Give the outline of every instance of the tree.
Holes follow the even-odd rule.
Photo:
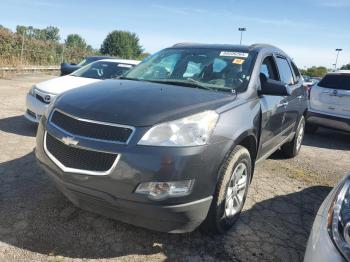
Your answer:
[[[84,49],[84,51],[87,47],[86,41],[79,35],[77,34],[72,34],[68,35],[65,41],[65,44],[67,48],[73,48]]]
[[[86,42],[80,35],[76,34],[71,34],[69,35],[68,35],[65,41],[65,44],[64,53],[62,56],[64,61],[68,61],[77,63],[81,61],[85,56],[91,55],[95,55],[97,52],[91,46],[86,44]]]
[[[8,30],[9,32],[9,29],[0,24],[0,29],[4,30]]]
[[[320,66],[318,67],[314,66],[305,70],[306,69],[302,69],[300,70],[303,75],[305,75],[313,77],[320,77],[324,76],[327,72],[328,71],[326,67]]]
[[[343,70],[350,70],[350,63],[349,63],[345,65],[344,65],[339,69]]]
[[[51,26],[49,26],[44,29],[43,30],[43,34],[45,39],[43,40],[50,40],[48,41],[58,42],[60,39],[59,33],[59,29],[57,27]]]
[[[137,57],[136,58],[137,60],[141,60],[141,61],[148,57],[149,55],[150,57],[150,53],[146,52],[143,53],[142,53]]]
[[[26,26],[18,25],[16,28],[16,33],[20,35],[24,35],[26,39],[27,38],[39,40],[48,41],[58,42],[60,39],[59,33],[59,29],[57,27],[49,26],[43,29],[35,28],[32,26]]]
[[[139,40],[138,36],[134,33],[126,31],[115,30],[109,33],[103,42],[100,50],[102,54],[110,55],[123,58],[129,59],[134,58],[138,58],[141,54],[143,50],[141,45],[139,44]]]

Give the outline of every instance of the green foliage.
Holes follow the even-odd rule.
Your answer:
[[[16,28],[16,32],[12,32],[11,30],[0,25],[0,66],[14,66],[26,64],[37,65],[51,65],[58,64],[64,61],[79,63],[85,56],[101,54],[97,50],[93,49],[79,34],[72,34],[68,35],[63,44],[59,43],[60,37],[58,28],[53,26],[49,26],[43,29],[28,26],[18,25]],[[137,34],[126,31],[118,31],[116,30],[108,34],[101,47],[101,53],[128,59],[137,59],[142,60],[150,54],[144,52],[139,42]]]
[[[0,29],[8,30],[9,32],[9,29],[0,24]]]
[[[79,36],[82,41],[76,41],[77,37],[72,37],[74,44],[70,44],[68,48],[58,42],[59,37],[58,32],[59,32],[58,28],[52,27],[48,27],[42,30],[31,27],[17,26],[15,34],[8,29],[0,26],[0,66],[16,66],[20,64],[43,65],[52,65],[61,63],[63,59],[70,62],[80,62],[86,55],[93,55],[97,53],[91,46],[87,46],[84,40]],[[22,49],[22,41],[23,43],[23,54],[21,57]],[[82,43],[84,43],[84,48],[82,48]],[[71,39],[67,41],[71,43]]]
[[[56,52],[59,44],[52,41],[45,41],[33,38],[24,38],[23,52],[23,56],[21,58],[22,48],[23,35],[18,34],[6,29],[0,29],[0,59],[1,65],[16,65],[20,63],[25,64],[33,64],[37,65],[56,64],[60,60],[61,54]]]
[[[301,75],[305,75],[313,77],[323,77],[327,72],[328,71],[326,67],[320,66],[318,67],[314,66],[306,69],[300,69],[300,72],[303,74]]]
[[[49,26],[44,29],[45,37],[46,40],[57,42],[60,40],[59,31],[59,29],[57,27]]]
[[[93,55],[97,54],[97,50],[96,52],[91,46],[86,44],[86,42],[80,35],[76,34],[72,34],[68,35],[65,41],[65,46],[64,55],[65,61],[73,62],[77,63],[81,61],[85,56],[89,55]]]
[[[58,42],[60,39],[59,33],[59,29],[57,27],[49,26],[43,29],[35,28],[31,26],[26,26],[18,25],[16,28],[16,33],[27,38],[39,40],[48,41]]]
[[[150,57],[150,53],[146,52],[141,53],[137,58],[136,56],[136,59],[141,61],[148,57],[149,55]]]
[[[137,58],[141,55],[143,50],[141,45],[139,44],[139,40],[138,36],[134,33],[126,31],[115,30],[108,34],[103,43],[100,50],[102,54],[114,56],[127,59],[133,59]]]
[[[73,48],[86,49],[87,45],[86,42],[80,35],[76,34],[71,34],[69,35],[68,35],[65,41],[65,44],[67,48]]]
[[[339,69],[343,70],[350,70],[350,63],[349,63],[345,65],[344,65]]]

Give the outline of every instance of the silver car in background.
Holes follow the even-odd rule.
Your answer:
[[[342,180],[329,194],[322,204],[316,216],[309,238],[304,259],[304,262],[313,262],[330,261],[334,262],[343,261],[350,261],[350,171]]]

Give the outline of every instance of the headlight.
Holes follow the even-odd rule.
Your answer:
[[[36,87],[34,84],[29,91],[28,93],[30,94],[28,95],[35,96],[35,91]]]
[[[211,133],[215,126],[217,122],[218,118],[218,114],[214,111],[206,111],[201,113],[193,115],[177,120],[160,124],[153,127],[142,137],[138,144],[142,145],[161,146],[192,146],[203,145],[207,143]]]
[[[45,111],[45,116],[47,120],[51,112],[54,107],[56,101],[59,96],[58,94],[57,96],[53,97],[49,105]]]
[[[332,206],[329,211],[329,223],[328,228],[329,226],[329,232],[335,243],[338,248],[347,260],[350,260],[350,179],[346,179],[341,189],[337,193]]]
[[[183,181],[163,182],[145,182],[140,184],[135,191],[135,193],[147,195],[150,199],[155,200],[162,200],[169,197],[175,197],[184,196],[190,194],[194,181],[195,180],[187,180]]]

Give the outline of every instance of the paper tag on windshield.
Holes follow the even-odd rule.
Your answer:
[[[118,64],[118,67],[131,68],[132,66],[133,65],[127,64]]]
[[[240,52],[233,52],[225,51],[221,51],[220,54],[220,56],[236,57],[246,58],[248,57],[248,53]]]

